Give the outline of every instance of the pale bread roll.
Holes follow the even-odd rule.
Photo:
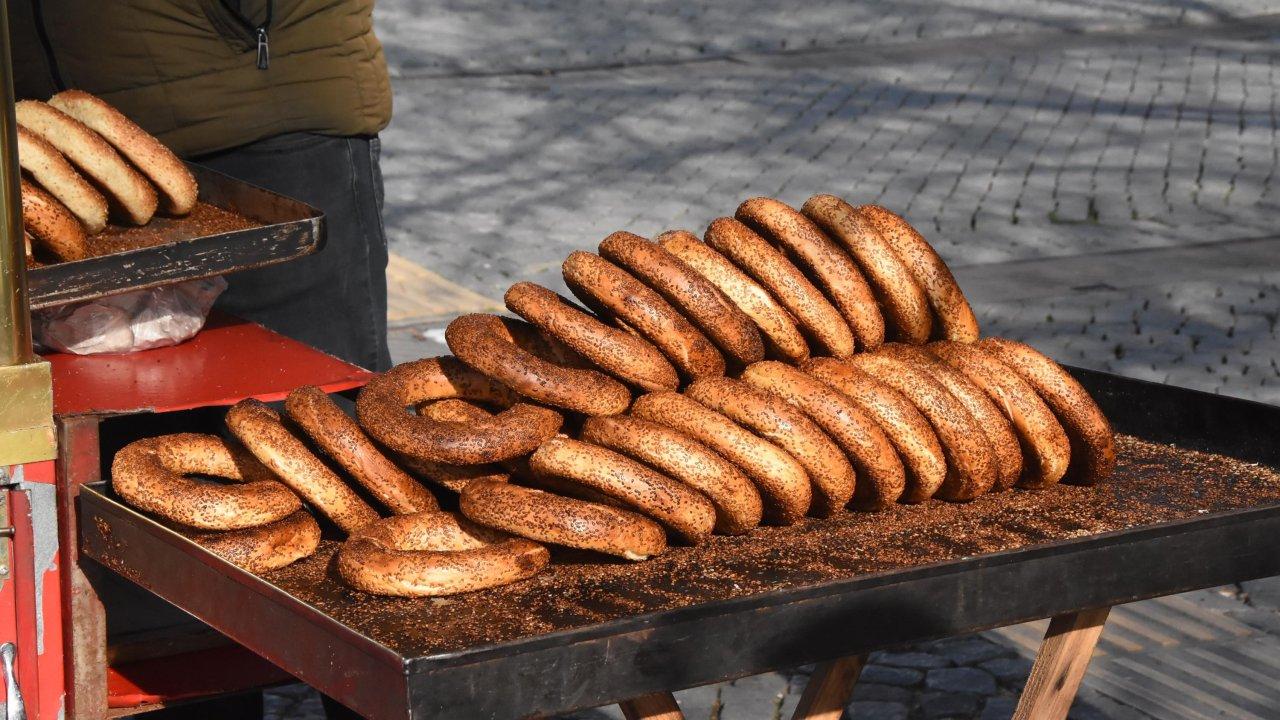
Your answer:
[[[90,235],[100,232],[106,227],[108,208],[105,197],[78,173],[58,150],[39,136],[20,125],[17,129],[19,160],[20,166],[32,179],[68,208],[85,227]]]
[[[181,215],[189,213],[196,204],[198,192],[196,180],[186,165],[167,147],[112,106],[94,95],[78,90],[67,90],[54,95],[49,101],[50,105],[79,121],[98,133],[148,177],[160,191],[162,206],[166,213]]]
[[[38,135],[51,144],[117,202],[130,222],[139,225],[147,224],[159,204],[155,190],[147,180],[131,166],[100,136],[84,124],[47,104],[38,101],[24,100],[15,104],[18,123]]]
[[[60,260],[69,261],[83,259],[89,256],[86,230],[69,210],[51,195],[36,185],[23,179],[21,183],[22,212],[24,227],[37,242]]]

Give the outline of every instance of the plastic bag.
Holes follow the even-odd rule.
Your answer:
[[[202,328],[215,300],[228,287],[223,277],[211,277],[126,293],[33,312],[33,333],[36,344],[43,349],[83,355],[132,352],[178,344],[193,337]]]

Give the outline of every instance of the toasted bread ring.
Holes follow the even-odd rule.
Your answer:
[[[707,498],[695,490],[630,458],[606,448],[575,440],[557,437],[546,442],[530,457],[529,467],[535,474],[562,478],[584,485],[622,501],[630,507],[668,527],[689,543],[697,544],[711,534],[715,523],[715,508]]]
[[[295,492],[346,532],[350,533],[378,519],[379,515],[283,425],[277,412],[256,399],[244,399],[228,409],[225,421],[228,428],[246,448]]]
[[[733,304],[745,313],[762,333],[767,353],[795,363],[809,357],[809,346],[790,315],[767,291],[721,254],[687,231],[668,231],[658,236],[657,241],[664,248],[683,261],[725,294]]]
[[[602,256],[630,272],[661,295],[688,318],[728,356],[742,366],[764,358],[764,344],[759,330],[748,316],[734,304],[714,285],[679,258],[659,245],[627,232],[615,232],[599,244],[599,251]]]
[[[512,391],[452,357],[422,359],[400,365],[370,380],[358,396],[356,408],[358,422],[374,439],[394,452],[419,460],[460,465],[498,462],[529,453],[559,431],[564,418],[552,409],[516,402]],[[405,410],[408,406],[445,398],[461,398],[510,406],[489,420],[476,422],[443,422],[411,415]]]
[[[766,361],[747,367],[740,378],[753,386],[777,395],[803,412],[837,442],[858,472],[852,504],[859,509],[874,510],[893,504],[902,496],[906,486],[905,470],[901,459],[888,436],[876,422],[850,398],[830,385],[794,367],[775,361]]]
[[[74,165],[90,177],[123,209],[128,220],[137,225],[144,225],[151,219],[157,207],[158,200],[155,190],[149,182],[123,159],[102,137],[79,121],[45,103],[33,100],[23,100],[15,104],[16,117],[20,124],[41,137],[58,150]]]
[[[645,390],[676,389],[679,385],[679,378],[675,368],[659,349],[638,335],[606,325],[594,316],[580,310],[559,294],[533,283],[519,282],[509,288],[504,297],[507,308],[544,332],[568,346],[601,369],[626,383]]]
[[[709,448],[690,437],[671,428],[638,417],[617,416],[605,418],[590,418],[583,424],[580,434],[582,440],[614,451],[650,466],[706,495],[714,506],[716,515],[715,531],[725,534],[741,534],[758,525],[762,516],[762,501],[758,490],[738,469]]]
[[[897,343],[890,343],[881,348],[880,352],[900,358],[923,369],[955,396],[974,418],[992,446],[996,468],[996,480],[992,490],[1006,490],[1016,484],[1023,471],[1023,459],[1021,445],[1009,419],[1001,411],[981,387],[957,369],[944,362],[920,346]]]
[[[653,343],[673,362],[679,371],[689,378],[724,375],[725,369],[724,357],[709,339],[656,292],[616,265],[594,254],[575,250],[562,264],[563,276],[571,291],[585,303],[611,318],[615,318]]]
[[[735,217],[763,237],[784,249],[787,257],[796,259],[840,313],[855,337],[858,346],[866,350],[876,349],[885,340],[885,321],[870,287],[855,261],[809,219],[788,205],[772,198],[758,197],[745,200],[737,209]]]
[[[212,435],[184,433],[142,439],[131,443],[116,453],[112,463],[112,489],[131,505],[184,526],[205,530],[237,530],[277,522],[300,510],[302,506],[298,497],[250,454]],[[184,476],[197,474],[233,480],[236,484],[222,485],[198,481]]]
[[[794,524],[808,512],[812,499],[813,490],[804,466],[789,453],[773,443],[756,435],[724,415],[709,408],[692,399],[673,392],[660,392],[643,395],[634,402],[630,414],[677,430],[708,446],[742,470],[762,495],[766,517],[773,523],[784,525]]]
[[[510,473],[497,464],[489,463],[470,465],[454,465],[418,459],[398,454],[399,461],[412,473],[458,494],[470,481],[484,479],[506,482],[510,480]],[[494,416],[491,412],[470,402],[454,398],[427,402],[417,407],[417,415],[438,422],[472,423],[488,421]]]
[[[1116,462],[1116,452],[1113,432],[1109,422],[1097,404],[1080,383],[1056,362],[1026,344],[1002,338],[986,338],[978,345],[1012,369],[1032,386],[1054,413],[1066,432],[1071,444],[1071,461],[1063,481],[1078,484],[1091,485],[1105,479],[1113,472]]]
[[[985,391],[1010,420],[1021,444],[1026,461],[1019,482],[1022,487],[1037,488],[1057,483],[1064,475],[1070,463],[1070,442],[1062,425],[1032,387],[1013,370],[977,344],[939,341],[926,346],[927,350],[957,369]]]
[[[968,342],[978,340],[979,327],[972,309],[947,265],[926,240],[902,217],[880,206],[864,205],[857,210],[869,220],[889,243],[924,291],[937,320],[934,334],[944,339]]]
[[[188,538],[205,549],[240,568],[252,573],[261,573],[284,567],[315,552],[321,539],[321,530],[314,518],[304,510],[299,510],[284,518],[267,524],[249,528],[224,532],[202,532],[189,534]]]
[[[20,181],[23,222],[25,228],[36,241],[40,245],[61,261],[74,261],[89,257],[88,239],[84,228],[69,210],[43,189],[24,179]]]
[[[474,522],[536,541],[609,554],[635,561],[644,560],[662,553],[667,547],[665,532],[659,524],[637,513],[609,506],[563,497],[542,491],[494,481],[478,480],[468,485],[461,494],[460,507],[463,514]]]
[[[855,341],[851,329],[835,306],[780,252],[744,224],[732,218],[718,218],[710,224],[705,235],[706,243],[729,258],[732,262],[767,289],[795,319],[805,336],[832,355],[843,357],[854,353]]]
[[[922,368],[900,358],[878,353],[858,355],[847,360],[849,364],[879,378],[908,397],[926,417],[936,432],[948,461],[947,477],[934,496],[951,501],[968,501],[988,491],[994,486],[997,474],[994,449],[976,420],[956,397]]]
[[[627,388],[616,380],[595,370],[566,367],[541,358],[516,344],[501,317],[483,314],[471,314],[457,317],[447,326],[445,336],[451,351],[463,362],[523,395],[541,403],[591,415],[608,415],[622,413],[630,405],[631,395]]]
[[[144,174],[160,190],[164,211],[176,215],[185,215],[193,209],[197,201],[198,189],[196,181],[190,170],[170,149],[103,100],[83,91],[71,89],[63,91],[51,97],[48,104],[76,119],[100,135]]]
[[[370,440],[355,421],[346,414],[319,388],[310,385],[297,388],[288,394],[285,403],[285,410],[288,415],[328,457],[339,465],[381,503],[395,514],[405,514],[438,509],[439,505],[431,493],[388,459]]]
[[[831,195],[814,195],[803,205],[802,212],[842,245],[859,265],[883,311],[889,337],[906,343],[919,344],[927,342],[932,331],[932,315],[927,297],[906,266],[868,219],[842,199]]]
[[[820,517],[827,517],[842,511],[853,497],[857,476],[849,461],[832,438],[802,412],[771,393],[752,386],[741,380],[729,378],[709,378],[694,382],[685,390],[685,395],[753,431],[787,451],[805,468],[813,488],[810,513]]]
[[[493,530],[475,525],[448,512],[426,511],[381,519],[352,534],[340,548],[337,557],[337,568],[345,582],[356,589],[373,594],[408,597],[443,596],[501,586],[532,577],[547,565],[551,556],[545,547],[524,538],[514,538]]]
[[[17,129],[19,160],[21,168],[56,199],[68,208],[90,234],[101,232],[106,226],[108,210],[107,201],[98,190],[80,176],[60,152],[41,137],[19,125]]]
[[[815,358],[802,365],[802,369],[839,390],[876,421],[889,437],[897,450],[907,472],[907,485],[900,499],[908,503],[922,502],[932,497],[942,485],[947,475],[947,462],[940,440],[928,420],[907,397],[886,383],[862,371],[830,358]]]

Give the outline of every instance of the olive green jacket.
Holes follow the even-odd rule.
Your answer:
[[[372,0],[9,0],[15,83],[19,97],[44,98],[62,88],[79,88],[103,97],[182,155],[191,156],[234,147],[282,133],[303,131],[340,136],[375,134],[387,125],[391,114],[391,92],[383,51],[372,29]]]

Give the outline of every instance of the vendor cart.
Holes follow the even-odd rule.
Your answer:
[[[224,407],[248,396],[272,402],[304,383],[345,394],[366,382],[369,373],[239,319],[216,315],[194,341],[119,357],[33,356],[28,321],[30,308],[284,260],[317,249],[323,237],[323,219],[309,207],[199,171],[204,199],[254,217],[259,229],[142,251],[126,260],[49,269],[29,285],[24,265],[7,47],[0,47],[5,59],[0,118],[0,640],[6,718],[104,718],[300,679],[371,719],[482,720],[535,717],[620,701],[628,717],[679,719],[669,691],[818,662],[795,717],[837,719],[868,651],[1049,617],[1053,619],[1015,717],[1064,719],[1113,604],[1280,573],[1280,408],[1085,371],[1075,371],[1121,432],[1117,476],[1103,485],[986,496],[968,504],[926,503],[723,537],[637,565],[571,554],[531,581],[445,600],[380,599],[347,589],[331,569],[337,542],[326,537],[315,556],[260,576],[237,569],[168,527],[126,506],[112,493],[104,471],[116,449],[139,437],[182,430],[213,431]]]

